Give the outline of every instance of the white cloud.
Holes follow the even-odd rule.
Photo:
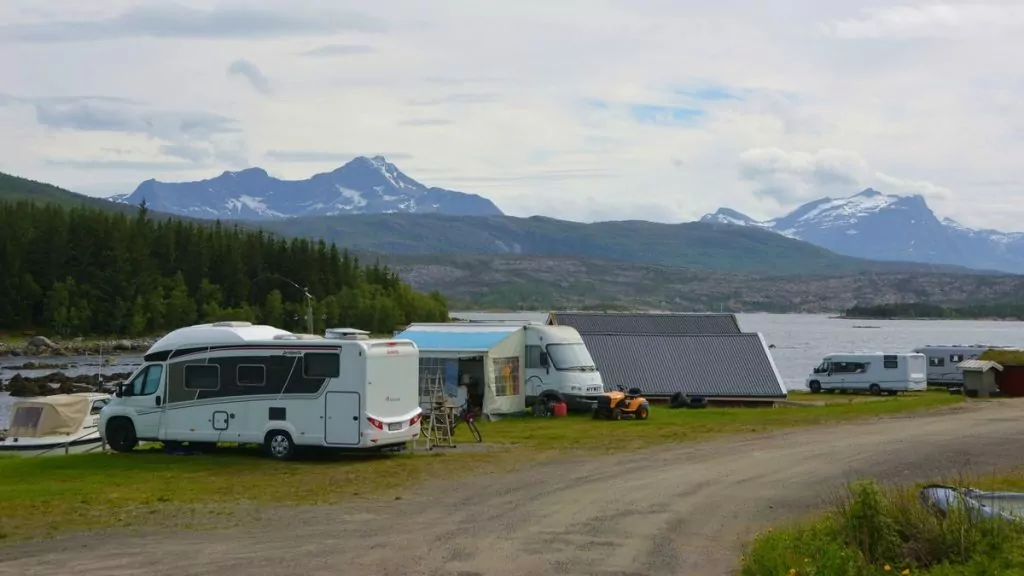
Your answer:
[[[373,3],[354,0],[178,0],[97,0],[87,3],[6,0],[0,4],[0,169],[80,190],[123,193],[145,178],[194,179],[253,164],[290,179],[333,168],[352,155],[382,152],[423,183],[484,194],[515,215],[539,214],[581,220],[612,217],[681,222],[726,205],[759,217],[774,216],[798,201],[824,195],[851,194],[868,185],[886,192],[923,193],[938,211],[969,224],[1024,229],[1024,210],[1010,200],[1021,196],[1024,102],[1014,64],[1024,58],[1023,14],[1018,2],[831,2],[732,0],[718,4],[691,0],[593,0],[582,2],[539,0],[397,0]],[[245,83],[224,71],[235,60],[254,63]],[[253,88],[272,93],[274,98],[254,97]]]
[[[900,178],[884,173],[873,168],[859,155],[850,151],[835,149],[823,149],[815,152],[787,151],[776,148],[760,148],[746,151],[739,157],[739,173],[742,178],[753,183],[756,187],[754,193],[760,197],[774,200],[782,207],[791,208],[795,205],[827,195],[847,196],[853,191],[869,187],[899,194],[920,194],[930,200],[947,200],[951,194],[949,190],[930,182]]]

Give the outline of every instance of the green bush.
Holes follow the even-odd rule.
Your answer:
[[[871,481],[862,481],[849,486],[824,516],[816,521],[763,534],[756,538],[742,562],[742,576],[864,576],[884,574],[926,574],[932,576],[991,575],[1024,572],[1024,527],[1001,519],[985,518],[956,507],[943,516],[928,509],[919,501],[917,489],[886,489]]]

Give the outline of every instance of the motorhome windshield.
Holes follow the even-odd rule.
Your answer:
[[[568,343],[564,344],[551,344],[547,346],[547,351],[553,365],[558,370],[596,370],[596,366],[585,345],[581,343]]]

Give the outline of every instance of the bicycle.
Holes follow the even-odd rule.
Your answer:
[[[477,443],[482,443],[482,436],[475,422],[475,411],[469,407],[469,400],[461,407],[459,412],[450,428],[450,433],[453,437],[456,429],[461,422],[465,422],[472,435]]]

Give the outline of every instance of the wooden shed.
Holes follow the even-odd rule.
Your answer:
[[[966,360],[957,364],[957,369],[962,370],[964,383],[963,388],[965,396],[973,397],[986,398],[996,395],[999,390],[996,377],[997,373],[1002,372],[1004,368],[996,362],[984,360]]]

